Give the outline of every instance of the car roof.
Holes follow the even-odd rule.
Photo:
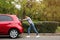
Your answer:
[[[0,14],[1,15],[14,15],[12,14]]]
[[[17,16],[16,15],[10,14],[0,14],[1,15],[13,16]]]

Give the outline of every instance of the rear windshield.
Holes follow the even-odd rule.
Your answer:
[[[5,15],[0,15],[0,21],[12,21],[13,20],[12,17]]]

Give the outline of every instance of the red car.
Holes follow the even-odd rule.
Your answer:
[[[10,15],[4,14],[0,14],[0,35],[8,35],[12,38],[16,38],[20,35],[19,34],[23,33],[23,28],[21,22],[17,17],[16,15]]]

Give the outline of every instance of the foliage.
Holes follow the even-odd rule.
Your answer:
[[[42,23],[38,21],[39,22],[34,22],[35,26],[37,29],[39,33],[55,33],[58,26],[57,23],[47,22],[42,22]],[[30,25],[26,22],[24,22],[22,23],[24,28],[24,32],[27,32],[27,30],[29,26]],[[32,29],[31,32],[34,32]]]
[[[60,21],[59,17],[60,19],[60,0],[44,0],[44,2],[46,6],[45,11],[44,9],[44,14],[45,16],[43,17],[47,19],[45,20],[54,21]]]
[[[19,18],[23,18],[25,16],[23,15],[28,15],[29,16],[34,20],[42,21],[40,20],[45,21],[59,21],[60,23],[60,0],[45,0],[38,2],[35,0],[29,0],[31,1],[25,0],[18,0],[18,2],[16,2],[13,0],[0,0],[0,14],[16,14]],[[14,4],[10,3],[13,2],[15,2],[17,4],[21,5],[21,6],[20,10],[17,9]]]

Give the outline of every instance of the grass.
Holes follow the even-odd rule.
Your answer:
[[[56,30],[56,33],[59,33],[60,31],[60,26],[58,26]]]

